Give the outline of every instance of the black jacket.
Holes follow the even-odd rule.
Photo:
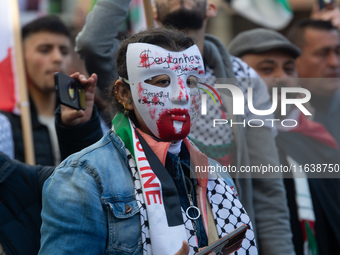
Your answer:
[[[44,125],[39,122],[38,117],[37,111],[32,100],[30,100],[30,111],[32,123],[33,138],[35,154],[35,161],[37,165],[54,166],[54,160],[51,141],[50,138],[48,128]],[[7,116],[11,124],[12,128],[14,144],[15,159],[25,163],[25,158],[23,140],[21,120],[20,116],[11,113],[5,112],[1,112]]]
[[[42,207],[41,202],[42,189],[44,182],[50,175],[53,171],[54,167],[33,166],[22,163],[16,160],[12,160],[0,151],[0,242],[8,255],[37,255],[40,245],[40,233],[41,219],[40,215]],[[63,159],[69,155],[86,147],[99,140],[102,136],[102,130],[100,124],[99,116],[95,108],[91,120],[75,127],[69,128],[61,125],[60,112],[57,108],[56,117],[56,128],[59,139],[61,154]]]
[[[40,231],[41,221],[40,212],[42,208],[41,203],[41,194],[44,181],[48,178],[54,169],[54,167],[33,166],[22,163],[18,161],[9,159],[6,155],[0,152],[0,238],[0,242],[8,255],[13,254],[37,254],[40,246]]]

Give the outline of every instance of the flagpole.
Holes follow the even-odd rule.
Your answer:
[[[21,114],[21,120],[23,140],[24,146],[25,158],[25,162],[32,165],[35,165],[35,159],[33,143],[33,139],[32,130],[30,109],[28,97],[26,79],[23,58],[21,31],[20,20],[19,13],[18,0],[10,0],[12,15],[14,34],[14,46],[15,62],[18,86],[20,99],[19,106]]]
[[[152,9],[151,0],[143,0],[145,15],[147,26],[147,28],[150,28],[154,26],[154,22]]]

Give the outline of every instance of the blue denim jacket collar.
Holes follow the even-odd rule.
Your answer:
[[[112,142],[119,152],[122,157],[126,159],[126,163],[128,163],[126,153],[126,148],[124,143],[120,137],[111,129],[111,131],[110,129],[106,135],[108,136],[108,137]]]

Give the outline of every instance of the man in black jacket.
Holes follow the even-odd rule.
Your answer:
[[[54,16],[47,16],[36,19],[25,25],[22,29],[23,46],[26,75],[26,79],[30,100],[30,107],[36,164],[47,165],[56,165],[60,163],[60,157],[56,133],[54,127],[54,114],[56,107],[56,95],[54,85],[54,72],[68,72],[71,64],[71,36],[69,31],[65,24],[58,18]],[[5,113],[11,123],[14,141],[15,159],[25,162],[21,122],[20,117],[14,114],[9,113]]]

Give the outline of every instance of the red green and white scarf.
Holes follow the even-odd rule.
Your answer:
[[[128,162],[134,180],[136,201],[139,207],[141,220],[141,231],[143,247],[143,254],[174,254],[181,248],[183,240],[187,240],[190,247],[190,254],[194,254],[198,249],[197,237],[194,234],[193,222],[186,215],[180,204],[177,190],[170,176],[166,170],[148,159],[151,153],[149,145],[144,148],[142,146],[144,138],[138,133],[129,119],[121,113],[114,118],[112,130],[121,138],[125,145]],[[198,184],[195,188],[197,196],[197,205],[200,210],[203,224],[206,231],[208,230],[207,217],[205,203],[207,198],[211,206],[214,219],[216,224],[217,232],[220,238],[242,224],[247,224],[249,228],[247,232],[241,248],[237,252],[238,255],[245,254],[258,254],[257,251],[253,229],[248,215],[240,202],[236,197],[233,192],[223,179],[215,174],[209,173],[196,173],[196,176]],[[190,150],[190,154],[196,154],[196,156],[191,155],[191,159],[194,165],[208,166],[208,160],[206,156],[195,149],[188,139],[182,140]]]

